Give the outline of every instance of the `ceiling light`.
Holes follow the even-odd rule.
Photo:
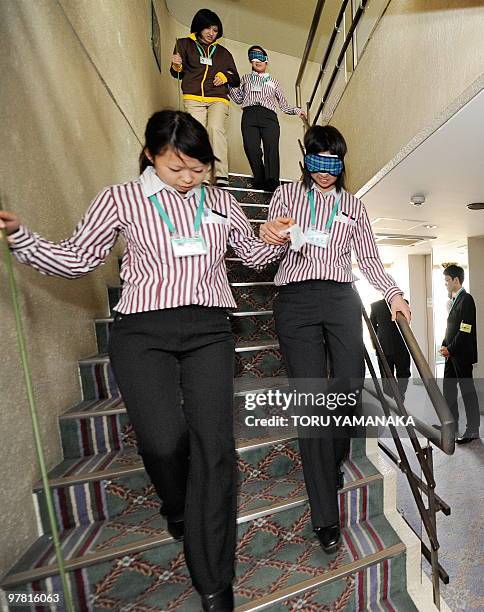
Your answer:
[[[424,224],[423,227],[430,230],[431,229],[436,229],[437,227],[436,225],[430,224]]]
[[[484,208],[484,202],[475,202],[467,205],[467,208],[471,210],[483,210]]]
[[[424,204],[426,200],[425,196],[420,194],[414,194],[410,199],[411,204],[415,206],[420,206]]]

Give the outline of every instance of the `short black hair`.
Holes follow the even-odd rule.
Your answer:
[[[217,40],[223,36],[223,28],[222,23],[220,19],[216,13],[208,9],[200,9],[195,15],[192,21],[191,28],[191,32],[196,34],[198,36],[202,30],[214,25],[218,27]]]
[[[344,157],[347,151],[346,141],[340,132],[335,127],[327,125],[325,126],[313,125],[307,131],[304,138],[305,154],[319,154],[323,152],[328,152],[338,157],[343,163],[343,171],[337,178],[335,185],[338,192],[345,187],[345,176]],[[304,183],[309,190],[312,184],[312,180],[311,173],[304,167],[303,171]]]
[[[180,152],[205,164],[209,164],[212,168],[216,159],[211,146],[207,132],[203,125],[186,112],[170,110],[163,110],[153,114],[148,121],[145,132],[145,144],[139,158],[141,174],[148,166],[153,165],[146,155],[146,149],[153,157],[162,153],[170,146],[176,152]]]
[[[450,277],[453,281],[457,277],[462,285],[464,281],[464,270],[462,267],[455,264],[451,264],[444,269],[443,274]]]
[[[268,56],[268,55],[264,48],[262,46],[258,45],[252,45],[248,50],[248,56],[250,55],[251,51],[258,50],[262,51],[266,56],[267,58]]]

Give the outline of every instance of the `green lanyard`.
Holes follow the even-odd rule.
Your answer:
[[[197,48],[201,57],[208,57],[210,60],[214,54],[216,50],[216,45],[214,45],[209,54],[206,54],[203,48],[198,42],[199,41],[195,41]]]
[[[310,225],[311,228],[315,228],[316,224],[316,210],[314,200],[314,193],[312,189],[307,192],[307,194],[311,210]],[[334,219],[339,209],[340,202],[341,196],[336,200],[329,218],[325,226],[325,230],[328,234],[330,232]]]
[[[462,286],[461,288],[456,295],[454,299],[450,310],[449,313],[450,315],[450,311],[451,313],[453,309],[457,300],[458,296],[463,292],[464,288]]]
[[[149,198],[156,208],[159,214],[168,227],[170,233],[176,235],[178,234],[176,228],[168,216],[166,212],[159,201],[156,195],[150,195]],[[194,222],[194,230],[195,236],[199,234],[204,206],[205,194],[204,184],[201,187],[201,195]]]
[[[260,74],[256,74],[252,73],[251,76],[252,76],[252,80],[255,84],[257,81],[259,76],[262,81],[262,84],[264,84],[270,80],[270,75],[263,76]]]

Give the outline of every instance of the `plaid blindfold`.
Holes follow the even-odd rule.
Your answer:
[[[309,173],[327,173],[337,177],[342,173],[344,165],[342,160],[337,157],[316,155],[314,154],[308,154],[304,156],[304,164]]]

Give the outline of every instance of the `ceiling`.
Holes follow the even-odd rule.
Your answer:
[[[302,56],[316,5],[316,0],[280,0],[275,1],[252,0],[211,0],[208,7],[219,15],[224,26],[224,36],[248,45],[259,44],[270,50],[298,57]],[[318,43],[313,50],[311,59],[320,62],[341,5],[341,0],[327,0],[324,7],[318,35]],[[177,21],[189,27],[196,9],[191,0],[166,0],[168,10]]]
[[[381,232],[381,227],[387,225],[392,233],[413,234],[438,237],[435,241],[423,243],[407,249],[409,253],[429,252],[433,246],[445,250],[461,252],[466,245],[467,237],[484,235],[484,210],[470,212],[465,205],[472,202],[484,202],[484,133],[483,128],[484,106],[484,89],[434,132],[368,191],[362,196],[376,231]],[[409,199],[416,194],[423,194],[427,200],[420,208],[412,206]],[[375,221],[383,217],[397,218],[399,221]],[[431,229],[423,228],[425,224],[438,226]]]

